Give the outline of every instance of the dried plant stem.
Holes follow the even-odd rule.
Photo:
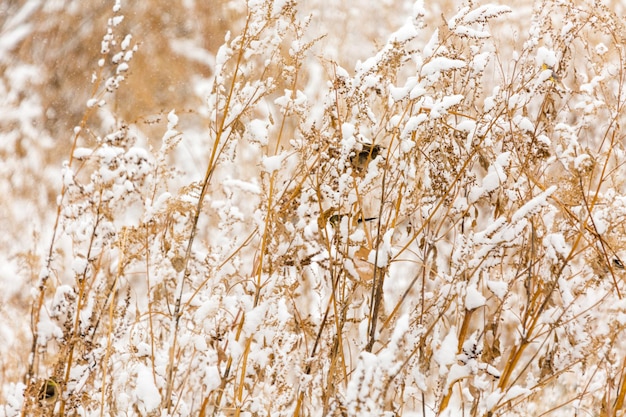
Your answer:
[[[184,258],[184,272],[179,279],[174,311],[172,318],[173,323],[170,345],[165,398],[165,408],[170,412],[172,404],[171,400],[173,388],[173,381],[174,367],[180,318],[182,314],[181,306],[184,289],[184,282],[191,276],[191,271],[189,263],[191,258],[193,245],[197,231],[197,226],[202,210],[207,191],[209,187],[216,165],[222,144],[225,123],[230,104],[235,92],[235,88],[238,78],[239,70],[243,57],[245,51],[243,47],[248,33],[249,18],[247,20],[241,36],[242,40],[240,49],[239,49],[233,77],[227,97],[224,109],[225,114],[215,122],[218,127],[205,174],[201,184],[201,189],[193,216],[193,220]]]

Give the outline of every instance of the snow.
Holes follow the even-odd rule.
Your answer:
[[[470,64],[471,68],[472,68],[473,72],[477,74],[483,72],[486,68],[493,54],[489,52],[482,52],[484,53],[479,53],[474,56]]]
[[[456,334],[458,330],[454,327],[449,329],[447,334],[440,344],[434,351],[433,357],[440,367],[439,372],[440,375],[445,375],[449,373],[448,367],[456,362],[458,340]]]
[[[537,65],[540,69],[544,64],[549,68],[553,68],[557,62],[557,58],[555,52],[546,48],[546,47],[538,47],[536,59]]]
[[[22,24],[14,28],[9,32],[4,34],[0,38],[0,60],[3,61],[7,59],[11,51],[15,49],[20,42],[31,34],[33,29],[32,25],[28,24]]]
[[[480,307],[484,306],[486,303],[486,299],[478,289],[477,289],[476,285],[469,285],[466,290],[465,303],[465,307],[469,310],[473,310]]]
[[[375,265],[380,268],[386,267],[392,254],[391,239],[393,235],[393,228],[387,231],[383,237],[383,243],[378,249],[374,249],[370,251],[368,258],[368,262]]]
[[[136,347],[137,351],[137,356],[140,357],[147,357],[151,355],[151,350],[150,345],[144,342],[140,342]]]
[[[267,122],[262,120],[256,119],[251,121],[248,125],[248,132],[253,142],[258,142],[262,146],[266,146],[268,143],[268,134],[269,134]]]
[[[492,35],[487,31],[478,30],[465,26],[459,25],[454,28],[454,33],[460,36],[465,36],[473,38],[488,38]]]
[[[499,389],[489,394],[485,402],[486,406],[487,411],[493,410],[494,407],[500,402],[504,395]]]
[[[445,72],[450,70],[463,68],[467,65],[466,62],[456,59],[452,59],[445,57],[435,57],[421,67],[420,75],[424,77],[430,77],[441,72]]]
[[[423,57],[426,58],[430,57],[434,54],[436,50],[439,45],[439,31],[438,29],[434,29],[429,41],[424,45],[423,50]]]
[[[532,132],[536,129],[534,123],[528,118],[519,116],[515,118],[515,122],[519,127],[521,129],[527,132]]]
[[[456,128],[460,131],[466,132],[468,133],[473,132],[476,128],[476,122],[472,120],[464,120],[462,121],[456,125]]]
[[[508,6],[491,4],[487,4],[478,7],[475,9],[463,14],[461,21],[466,24],[479,23],[484,23],[502,14],[511,13],[512,9]]]
[[[549,196],[553,194],[557,190],[557,186],[554,185],[549,187],[543,192],[538,195],[525,204],[519,209],[515,212],[511,219],[514,223],[518,221],[523,217],[527,217],[531,213],[536,210],[540,207],[548,204],[547,200]]]
[[[498,93],[494,91],[494,96],[492,96],[486,97],[483,103],[484,109],[485,112],[489,112],[493,109],[494,109],[496,105],[496,101],[495,97]]]
[[[602,56],[608,52],[608,49],[605,44],[601,43],[598,43],[595,47],[595,51],[597,54]]]
[[[547,249],[547,256],[550,256],[556,263],[561,259],[565,259],[571,252],[571,247],[566,243],[565,238],[562,233],[551,233],[544,237],[543,242]]]
[[[286,155],[282,154],[271,156],[264,156],[262,160],[262,164],[265,172],[272,174],[276,171],[280,170],[281,166]]]
[[[120,47],[124,52],[130,45],[130,43],[132,39],[132,35],[128,34],[127,34],[122,41],[120,45]]]
[[[86,259],[81,257],[75,257],[72,265],[72,269],[76,275],[81,275],[85,273],[88,264]]]
[[[39,322],[37,326],[37,332],[38,342],[41,347],[45,346],[51,339],[55,339],[62,340],[63,336],[63,332],[61,328],[52,321],[48,315],[42,315]]]
[[[124,62],[117,66],[116,71],[117,74],[128,71],[129,67],[128,63]]]
[[[507,179],[506,168],[508,167],[511,154],[508,152],[504,152],[498,156],[494,162],[494,164],[489,167],[488,172],[482,180],[482,185],[473,187],[470,192],[469,197],[469,201],[473,203],[475,202],[486,193],[490,193],[499,188]]]
[[[175,110],[171,110],[168,114],[167,116],[168,124],[167,126],[168,130],[172,130],[177,126],[179,119],[175,112]]]
[[[464,95],[453,95],[451,96],[447,96],[442,99],[438,101],[432,106],[431,111],[431,118],[438,118],[443,116],[447,113],[448,109],[461,103],[464,98]]]
[[[111,26],[117,26],[124,20],[124,16],[119,15],[121,16],[116,16],[112,17],[109,21]]]
[[[508,285],[504,282],[489,280],[488,280],[486,284],[489,290],[501,300],[505,300],[504,299],[508,291]]]
[[[111,62],[115,64],[119,64],[119,62],[123,59],[124,53],[125,52],[118,52],[117,54],[113,55],[112,59],[111,57]]]
[[[391,35],[390,40],[393,42],[403,43],[412,39],[416,37],[418,33],[413,22],[410,17],[407,22],[399,29]]]
[[[161,402],[161,396],[158,389],[154,383],[154,379],[152,373],[152,371],[143,365],[138,365],[137,368],[136,386],[135,391],[138,401],[138,406],[143,413],[150,413],[157,409]]]
[[[205,376],[203,382],[206,387],[206,389],[210,391],[218,389],[220,385],[221,377],[219,368],[215,365],[207,367],[205,371]]]
[[[408,94],[409,99],[414,100],[426,94],[427,90],[420,84],[421,85],[417,85],[410,90],[409,95]]]
[[[593,218],[593,222],[596,233],[600,234],[602,235],[606,233],[609,226],[605,220],[602,214],[598,213],[594,213]]]
[[[416,116],[412,116],[406,123],[402,133],[402,137],[407,137],[411,134],[409,133],[416,131],[420,125],[428,119],[428,116],[425,114],[421,114]]]
[[[510,387],[503,396],[501,400],[501,402],[505,402],[518,397],[521,396],[529,395],[533,392],[530,389],[522,387],[521,387],[517,385]]]
[[[459,380],[467,378],[471,375],[471,370],[466,366],[454,363],[451,367],[447,375],[446,384],[446,388],[450,387],[453,383]]]
[[[247,192],[254,194],[260,194],[262,190],[261,189],[258,184],[251,182],[236,179],[228,178],[223,180],[222,184],[226,187],[231,188],[236,188],[241,190]]]
[[[344,141],[345,141],[353,139],[353,138],[355,132],[355,126],[349,123],[344,123],[342,126],[342,136]]]

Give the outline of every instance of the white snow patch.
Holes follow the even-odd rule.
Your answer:
[[[492,410],[500,401],[504,395],[499,388],[498,389],[487,396],[486,401],[486,407],[487,411]]]
[[[247,192],[254,194],[260,194],[262,190],[261,189],[258,184],[251,182],[241,180],[237,179],[228,178],[221,181],[224,187],[236,188],[241,190]]]
[[[488,280],[487,283],[487,288],[501,300],[505,300],[504,299],[508,291],[508,284],[504,282],[498,281]]]
[[[264,156],[262,160],[262,164],[265,171],[271,174],[272,173],[280,169],[285,156],[284,154],[280,154],[273,156]]]
[[[458,346],[458,341],[456,333],[457,331],[455,325],[449,331],[439,347],[434,350],[433,358],[440,366],[439,374],[443,376],[448,372],[448,366],[456,362],[456,358]]]
[[[433,106],[430,113],[432,118],[438,118],[444,116],[447,112],[449,108],[454,106],[458,104],[463,100],[464,96],[462,95],[453,95],[449,96],[444,96],[441,100],[436,102]]]
[[[557,190],[557,186],[553,185],[540,194],[529,201],[516,211],[512,217],[511,222],[515,223],[521,219],[527,217],[531,213],[537,210],[542,206],[548,205],[547,198],[551,195]]]
[[[508,389],[502,399],[503,402],[505,402],[520,396],[524,395],[528,395],[532,393],[533,392],[529,389],[525,388],[515,385]]]
[[[368,258],[368,262],[372,263],[381,268],[387,266],[391,252],[391,238],[395,229],[392,228],[387,231],[383,237],[383,241],[378,249],[372,249],[369,254]]]
[[[466,290],[465,305],[466,309],[471,310],[484,306],[486,302],[486,299],[481,292],[480,292],[475,284],[473,284],[468,286]]]
[[[266,121],[255,119],[248,123],[246,132],[250,135],[251,142],[256,142],[263,146],[268,145],[268,126]]]
[[[604,55],[609,49],[602,43],[598,43],[595,48],[595,52],[599,55]]]
[[[502,14],[512,12],[512,10],[509,6],[491,4],[487,4],[479,7],[469,12],[463,16],[461,20],[464,24],[481,23],[485,23],[489,19],[496,17]]]
[[[423,65],[420,74],[425,77],[431,76],[437,73],[443,72],[454,69],[459,69],[465,67],[467,64],[463,61],[449,58],[445,57],[435,57],[427,63]]]
[[[595,213],[597,214],[593,214],[593,220],[595,228],[595,230],[598,234],[603,235],[607,230],[609,226],[602,215],[603,214],[599,214]]]
[[[72,262],[72,268],[73,272],[77,275],[81,275],[85,273],[88,263],[86,258],[78,256],[75,256]]]
[[[555,52],[546,48],[542,46],[538,48],[536,58],[536,62],[539,68],[545,65],[551,68],[556,64],[557,58]]]
[[[562,233],[550,233],[544,237],[543,242],[547,250],[547,255],[554,261],[558,261],[567,257],[571,250],[570,246],[566,243],[565,238]]]
[[[150,413],[156,409],[161,404],[161,396],[154,382],[152,371],[144,365],[138,365],[137,374],[137,383],[135,388],[135,392],[139,401],[139,408],[145,410],[145,412]]]
[[[461,365],[455,363],[450,369],[447,378],[446,384],[446,388],[452,385],[455,381],[469,377],[471,374],[471,370],[469,366]]]

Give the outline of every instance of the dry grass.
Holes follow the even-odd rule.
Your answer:
[[[189,2],[123,6],[119,13],[87,1],[63,8],[43,7],[28,15],[31,34],[0,55],[3,116],[0,120],[2,193],[1,282],[8,288],[0,303],[0,339],[0,416],[86,415],[207,416],[274,415],[312,416],[549,415],[621,416],[626,390],[624,347],[624,179],[624,68],[626,27],[613,8],[597,3],[538,2],[513,8],[442,3],[423,10],[406,4],[400,17],[385,3],[331,9],[324,3],[222,2],[207,6]],[[343,27],[331,21],[369,11],[380,14],[380,26],[365,28],[360,42],[353,19]],[[20,23],[6,17],[1,32],[5,40]],[[315,19],[329,15],[329,26],[316,33]],[[27,5],[12,3],[9,17]]]

